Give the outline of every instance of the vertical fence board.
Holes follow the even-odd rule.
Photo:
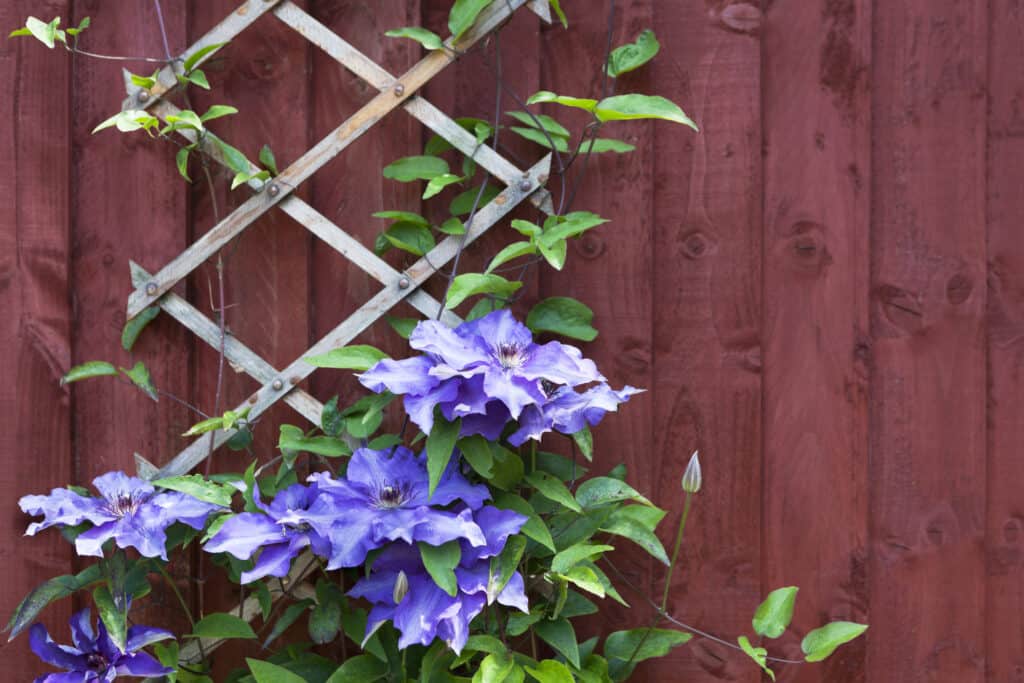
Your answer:
[[[238,108],[240,113],[211,122],[212,130],[255,162],[264,143],[272,149],[279,169],[285,168],[309,147],[309,44],[293,30],[268,13],[229,44],[205,67],[211,86],[210,94],[190,89],[192,104],[200,113],[213,104],[229,104]],[[308,347],[309,316],[308,301],[310,235],[304,228],[277,209],[265,215],[223,249],[226,329],[278,369],[288,365]],[[282,404],[260,416],[251,453],[264,463],[275,457],[280,423],[288,422],[305,426],[306,420]],[[215,405],[219,352],[202,343],[197,348],[195,392],[198,405],[211,414]],[[201,574],[211,579],[204,589],[204,612],[232,609],[238,605],[238,587],[228,583],[221,570],[204,560]],[[193,300],[211,319],[218,320],[219,287],[214,256],[193,281]],[[196,40],[237,6],[236,0],[193,3],[189,40]],[[215,224],[210,190],[197,163],[193,165],[195,208],[193,218],[194,239],[199,237]],[[230,191],[232,171],[210,166],[220,219],[252,195],[247,186]],[[225,363],[218,412],[237,406],[256,386],[254,382]],[[229,661],[237,666],[243,656],[261,656],[257,643],[234,643],[216,653],[214,678],[219,680],[227,675]],[[212,455],[214,471],[242,471],[249,457],[224,448]],[[299,187],[298,195],[308,197],[308,187]]]
[[[869,76],[871,28],[870,1],[854,0],[824,3],[822,11],[809,12],[805,2],[782,0],[768,7],[764,27],[765,232],[764,237],[764,420],[765,440],[764,509],[763,594],[787,584],[800,586],[792,638],[774,642],[770,650],[800,660],[799,638],[826,620],[867,620],[867,481],[869,229],[870,103]],[[865,646],[862,639],[820,666],[786,666],[780,681],[864,681]]]
[[[691,451],[700,448],[704,480],[689,521],[681,564],[675,575],[667,609],[678,618],[730,640],[749,629],[749,616],[760,594],[761,400],[761,213],[760,46],[756,26],[736,31],[726,23],[728,15],[694,2],[677,9],[656,2],[655,27],[663,47],[654,64],[651,88],[679,103],[701,126],[700,134],[659,125],[656,130],[654,213],[655,237],[654,310],[655,398],[649,405],[655,424],[654,455],[647,458],[658,503],[671,509],[662,538],[670,541],[683,501],[679,483]],[[651,680],[760,680],[756,666],[742,654],[710,641],[696,640],[651,667],[659,674]],[[659,599],[663,583],[654,581]]]
[[[872,506],[870,584],[872,629],[868,636],[868,680],[980,681],[984,678],[985,616],[984,532],[985,518],[985,238],[985,103],[987,3],[936,2],[874,3],[872,194],[872,332],[874,348],[870,490]]]
[[[0,616],[5,621],[27,592],[50,576],[67,573],[71,569],[69,545],[53,531],[31,539],[22,537],[28,520],[15,506],[18,496],[43,492],[66,481],[71,475],[71,431],[69,394],[57,384],[71,359],[70,325],[71,313],[68,297],[70,157],[68,90],[71,70],[66,54],[48,51],[30,37],[0,43],[0,82],[4,82],[3,115],[8,124],[0,138],[0,192],[7,200],[0,236],[0,373],[0,450],[5,458],[0,480],[6,503],[0,533],[5,579],[0,595]],[[43,673],[48,668],[28,653],[27,633],[10,643],[5,636],[0,646],[6,678],[22,681]],[[35,2],[22,1],[0,6],[0,25],[16,27],[37,7]],[[71,604],[64,600],[51,607],[42,619],[54,634],[65,634]],[[69,14],[66,2],[54,2],[48,9],[65,17]]]
[[[1020,191],[1024,171],[1024,116],[1019,107],[1024,88],[1024,42],[1024,6],[1008,0],[992,0],[990,6],[988,172],[988,407],[987,594],[986,606],[988,682],[1024,681],[1024,537],[1024,500],[1020,485],[1024,478],[1024,460],[1021,456],[1024,432],[1021,408],[1024,403],[1024,242],[1021,238],[1021,219],[1024,215],[1024,194]]]
[[[393,112],[311,179],[312,203],[321,213],[369,247],[388,223],[371,215],[375,212],[392,209],[419,212],[420,183],[401,183],[383,178],[381,171],[388,164],[404,156],[420,154],[420,124],[403,111]],[[312,6],[314,17],[395,76],[403,73],[422,57],[423,50],[414,41],[384,37],[388,29],[419,24],[419,3],[396,0],[361,5],[345,2],[320,0]],[[383,286],[327,245],[317,240],[313,242],[311,284],[313,342],[319,339],[364,302],[381,290]],[[312,75],[318,85],[311,93],[312,142],[320,139],[378,93],[377,89],[343,67],[326,53],[314,48]],[[325,400],[338,393],[342,405],[350,403],[365,390],[353,379],[353,372],[321,370],[312,377],[316,395]],[[378,323],[360,337],[360,342],[375,345],[396,358],[408,354],[406,344],[384,323]]]
[[[132,290],[128,268],[130,258],[153,270],[180,252],[187,245],[187,194],[173,164],[176,147],[138,132],[126,134],[110,129],[91,135],[92,128],[118,111],[124,98],[122,68],[147,75],[161,65],[141,62],[128,63],[75,56],[72,94],[74,159],[72,186],[72,263],[71,294],[74,307],[73,361],[109,360],[128,369],[139,360],[146,364],[157,388],[187,399],[189,393],[190,334],[167,316],[161,316],[141,336],[130,354],[120,348],[125,296]],[[181,406],[165,398],[156,404],[127,382],[103,377],[73,385],[76,483],[88,486],[94,477],[114,469],[134,473],[133,452],[138,452],[156,464],[171,458],[183,444],[180,434],[196,419]],[[114,4],[82,1],[75,6],[76,21],[90,15],[92,23],[79,43],[85,49],[102,54],[165,57],[157,16],[151,3]],[[179,627],[188,624],[178,613],[173,593],[161,584],[155,584],[149,608],[138,618]],[[185,6],[165,3],[164,20],[172,53],[185,47]],[[190,573],[187,560],[175,565],[182,576]],[[60,476],[52,484],[64,483]]]

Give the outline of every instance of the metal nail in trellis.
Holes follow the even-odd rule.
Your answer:
[[[264,14],[269,12],[381,92],[269,182],[249,181],[255,194],[154,275],[132,263],[134,290],[128,298],[128,318],[155,304],[214,348],[221,348],[220,328],[170,289],[260,217],[276,206],[383,285],[381,290],[286,368],[278,370],[229,334],[224,341],[224,357],[262,384],[238,409],[249,408],[254,418],[281,399],[314,424],[319,424],[323,404],[296,385],[317,369],[301,360],[346,344],[403,300],[432,317],[442,305],[420,287],[434,271],[448,263],[459,250],[459,240],[474,241],[525,199],[551,214],[551,197],[543,187],[550,169],[550,155],[526,171],[519,169],[416,93],[466,49],[495,29],[524,4],[550,23],[548,0],[502,0],[491,4],[456,44],[446,41],[446,49],[432,51],[398,79],[289,0],[248,0],[183,53],[182,61],[207,46],[230,41]],[[463,237],[449,237],[404,272],[398,272],[355,239],[293,193],[298,186],[391,111],[399,106],[469,157],[507,187],[479,211]],[[162,97],[178,84],[172,65],[160,71],[156,85],[147,90],[127,82],[128,94],[124,109],[149,109],[162,120],[181,111]],[[162,477],[184,474],[206,458],[212,449],[229,440],[232,431],[216,431],[192,443],[155,474]],[[311,567],[308,556],[297,560],[284,585],[297,583]],[[260,609],[252,597],[243,603],[242,616],[251,620]],[[199,139],[205,153],[223,163],[217,147]],[[198,642],[184,649],[182,657],[191,662],[199,653]],[[203,639],[202,646],[207,651],[219,644],[215,639]],[[446,322],[458,323],[458,316],[447,310]],[[193,131],[179,130],[192,142],[198,142]],[[260,170],[250,163],[252,173]]]

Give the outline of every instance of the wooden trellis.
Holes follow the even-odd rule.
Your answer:
[[[219,326],[170,289],[264,214],[278,207],[381,284],[383,288],[288,366],[279,370],[229,334],[223,341],[225,359],[262,384],[241,406],[253,419],[281,400],[318,426],[323,404],[296,386],[317,368],[301,360],[347,344],[403,300],[432,318],[442,306],[420,286],[453,258],[461,247],[476,240],[526,198],[547,214],[552,212],[550,195],[543,187],[549,176],[550,154],[525,172],[482,143],[416,92],[466,50],[504,22],[524,4],[550,23],[548,0],[496,0],[480,14],[474,26],[456,42],[446,41],[445,49],[432,51],[401,76],[397,78],[289,0],[248,0],[189,48],[176,61],[160,70],[153,88],[139,88],[126,79],[128,94],[123,109],[148,109],[163,121],[181,111],[162,97],[178,84],[174,65],[210,45],[228,42],[269,12],[381,92],[270,181],[249,180],[255,194],[154,275],[132,263],[133,291],[128,299],[127,312],[129,319],[155,304],[213,348],[222,347]],[[405,271],[397,271],[298,196],[293,190],[390,112],[399,106],[475,161],[506,188],[478,211],[464,235],[448,237]],[[162,477],[185,474],[231,437],[233,431],[214,431],[192,443],[152,475]],[[191,142],[198,142],[203,152],[223,164],[218,146],[191,130],[177,131]],[[292,585],[311,567],[308,554],[297,559],[285,584]],[[251,620],[260,610],[252,597],[242,604],[243,617]],[[183,649],[183,661],[194,661],[199,655],[198,643]],[[446,310],[444,319],[452,325],[460,321],[454,313]],[[207,652],[219,643],[215,640],[202,641]],[[251,172],[260,170],[250,162]]]

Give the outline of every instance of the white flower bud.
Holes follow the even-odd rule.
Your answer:
[[[408,579],[404,571],[400,571],[397,576],[393,590],[393,599],[396,604],[401,602],[408,592],[409,588],[409,584]]]
[[[702,477],[701,468],[699,460],[699,452],[695,451],[692,455],[683,475],[681,483],[683,491],[687,493],[694,494],[700,490],[702,482]]]

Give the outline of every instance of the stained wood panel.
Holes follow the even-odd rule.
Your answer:
[[[130,258],[154,270],[186,247],[188,219],[187,194],[174,166],[175,146],[152,140],[144,134],[123,135],[111,129],[92,135],[92,128],[118,111],[124,98],[122,68],[147,75],[161,65],[143,62],[128,63],[66,55],[62,58],[73,62],[74,85],[69,94],[72,109],[73,167],[71,207],[71,277],[69,292],[73,307],[73,363],[106,359],[126,368],[141,360],[150,369],[154,384],[161,390],[188,399],[190,392],[190,335],[175,322],[162,315],[140,337],[131,354],[121,349],[120,338],[125,319],[124,300],[132,288],[127,264]],[[137,452],[156,464],[169,459],[184,445],[180,436],[197,418],[172,400],[151,401],[125,380],[105,378],[72,386],[75,482],[88,487],[93,478],[111,470],[134,471],[133,453]],[[101,2],[81,2],[75,5],[75,21],[89,15],[93,24],[82,38],[82,48],[102,54],[167,58],[153,3],[132,3],[123,7]],[[155,624],[178,618],[171,626],[188,625],[178,613],[172,591],[157,583],[146,616]],[[186,46],[184,5],[165,2],[164,21],[172,54]],[[174,568],[186,593],[191,589],[189,562],[181,561]],[[65,477],[59,475],[47,487],[61,485]]]
[[[0,77],[7,95],[2,100],[3,118],[10,123],[0,135],[0,192],[7,200],[0,227],[0,359],[0,451],[5,455],[0,481],[7,502],[0,526],[0,554],[6,571],[0,593],[0,612],[5,620],[25,594],[45,578],[69,571],[70,548],[58,535],[46,534],[30,539],[23,537],[27,520],[13,503],[26,493],[43,493],[71,477],[71,394],[57,384],[71,358],[71,312],[69,298],[70,109],[66,99],[52,99],[48,92],[66,92],[71,82],[71,67],[64,55],[49,53],[24,39],[0,42]],[[27,655],[27,634],[11,642],[0,643],[5,672],[13,680],[27,680],[46,671],[44,664]],[[35,6],[34,2],[5,3],[0,9],[0,25],[16,27]],[[43,620],[52,633],[64,633],[72,604],[64,600],[49,611]],[[50,3],[52,11],[68,16],[68,3]]]
[[[773,644],[776,653],[800,660],[800,638],[824,619],[869,622],[867,584],[868,386],[871,346],[868,334],[871,94],[868,85],[870,64],[871,2],[859,0],[826,3],[822,12],[807,12],[805,3],[781,0],[768,6],[763,25],[764,221],[764,319],[762,329],[764,352],[764,444],[762,593],[787,585],[799,585],[793,636]],[[860,639],[820,666],[789,665],[780,669],[782,681],[865,681],[865,641]],[[793,40],[793,35],[813,36],[813,40]]]
[[[986,301],[985,162],[987,3],[941,1],[874,4],[871,275],[872,283],[871,328],[873,343],[871,464],[870,481],[872,551],[869,572],[871,631],[868,637],[867,680],[983,681],[985,677],[985,592],[986,424],[985,305]]]
[[[990,105],[988,119],[987,193],[988,250],[987,305],[988,393],[986,552],[987,589],[985,606],[987,619],[986,660],[988,682],[1019,681],[1024,675],[1024,537],[1024,497],[1018,484],[1024,480],[1024,461],[1021,457],[1024,429],[1021,407],[1024,402],[1024,242],[1020,238],[1021,218],[1024,214],[1024,193],[1021,184],[1024,173],[1024,119],[1018,105],[1024,90],[1024,79],[1018,65],[1024,64],[1024,46],[1020,39],[1024,26],[1024,7],[1015,2],[992,0],[989,7],[989,63]]]

